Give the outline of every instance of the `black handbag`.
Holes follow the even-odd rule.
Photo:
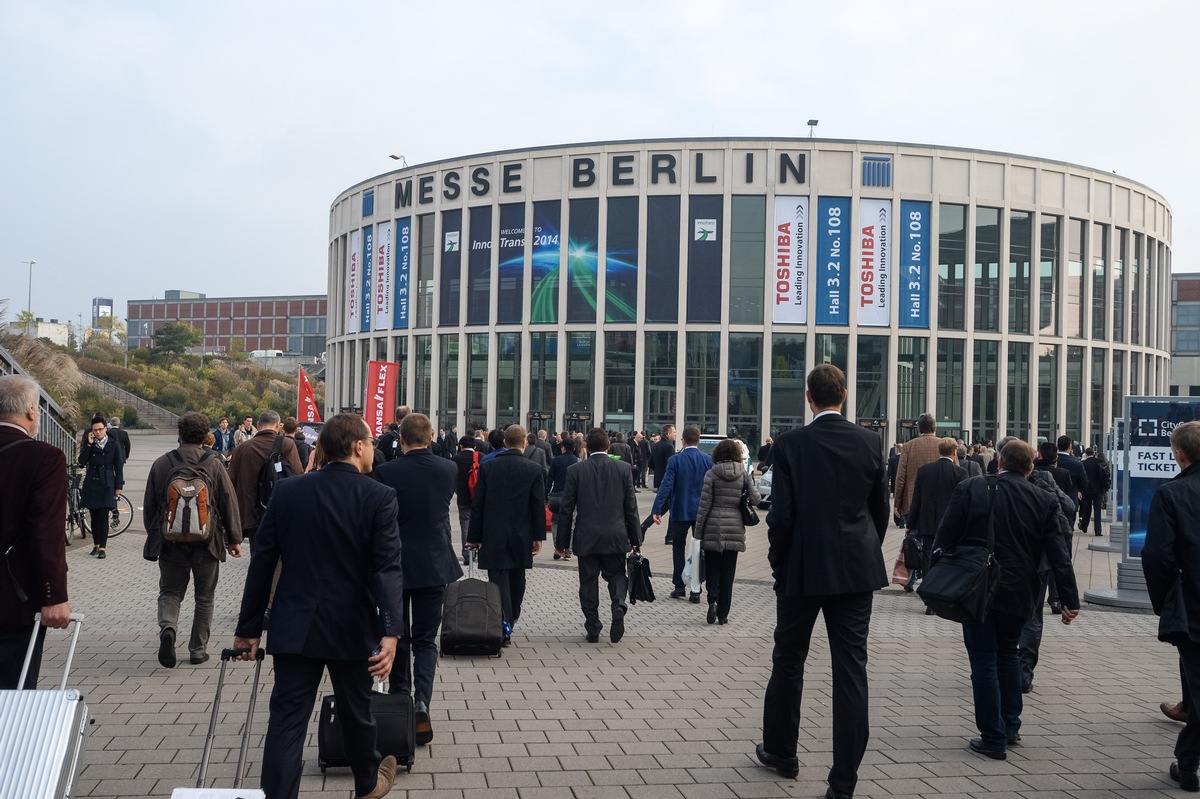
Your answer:
[[[907,534],[902,543],[902,551],[905,567],[910,570],[918,570],[923,568],[923,545],[920,538],[917,534],[911,532]]]
[[[751,503],[749,488],[749,476],[744,473],[744,481],[739,508],[741,513],[742,521],[745,526],[754,526],[760,523],[760,519],[755,509]]]
[[[631,606],[639,601],[652,602],[656,599],[651,580],[650,561],[639,553],[633,553],[627,558],[629,585],[629,599]]]
[[[935,550],[932,554],[930,568],[916,591],[928,608],[941,618],[961,623],[978,623],[983,621],[990,611],[999,582],[1000,569],[994,555],[994,503],[997,490],[997,476],[988,476],[988,514],[986,546],[961,545]]]

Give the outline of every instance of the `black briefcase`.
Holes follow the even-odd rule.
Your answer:
[[[650,561],[639,553],[634,553],[627,558],[629,589],[629,599],[631,606],[639,601],[653,602],[655,598],[651,577]]]

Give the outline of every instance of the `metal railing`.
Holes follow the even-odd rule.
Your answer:
[[[74,430],[60,406],[39,386],[40,423],[37,439],[50,444],[63,451],[68,463],[74,462],[76,455],[76,439]],[[15,374],[36,379],[19,365],[12,353],[0,345],[0,374]]]
[[[178,421],[178,415],[128,391],[86,372],[81,372],[86,384],[102,395],[116,400],[125,406],[131,406],[137,410],[139,423],[157,428],[176,429]]]

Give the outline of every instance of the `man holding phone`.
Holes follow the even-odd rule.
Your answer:
[[[262,789],[273,799],[298,797],[304,740],[323,674],[328,669],[340,715],[346,749],[359,799],[379,799],[392,790],[396,768],[395,757],[381,758],[376,746],[376,727],[370,704],[371,681],[388,676],[403,627],[401,547],[397,523],[398,508],[395,490],[365,476],[373,470],[372,434],[361,415],[339,413],[324,424],[317,441],[326,458],[326,467],[279,483],[259,525],[255,554],[248,573],[234,643],[246,661],[256,656],[277,564],[284,560],[272,606],[270,652],[274,660],[275,680],[263,756]]]

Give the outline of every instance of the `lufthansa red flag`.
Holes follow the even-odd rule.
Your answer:
[[[364,417],[376,438],[382,435],[387,425],[394,421],[394,402],[396,383],[398,372],[398,364],[373,360],[368,362],[365,384]]]
[[[300,367],[299,374],[298,403],[297,417],[302,422],[322,422],[321,417],[315,401],[313,388],[304,370]]]

